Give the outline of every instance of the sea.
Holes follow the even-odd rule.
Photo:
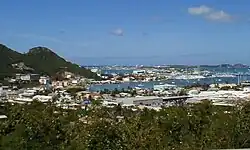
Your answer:
[[[116,84],[101,84],[103,85],[98,84],[90,85],[89,87],[89,91],[102,91],[105,89],[112,90],[116,89],[120,90],[123,89],[139,87],[143,89],[153,89],[154,84],[155,85],[164,84],[172,84],[181,87],[196,84],[204,84],[225,83],[233,83],[237,84],[239,79],[236,75],[236,77],[218,77],[199,79],[170,79],[162,81],[139,82],[128,82]],[[209,71],[214,74],[223,73],[231,74],[240,75],[240,81],[250,81],[250,72],[248,68],[231,68],[209,67],[207,68],[203,68],[201,69]],[[114,70],[116,69],[110,70],[111,69],[107,70],[102,70],[102,73],[109,74],[115,73],[116,74],[120,74],[131,73],[134,71],[132,70]]]

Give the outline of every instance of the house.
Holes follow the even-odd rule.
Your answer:
[[[123,81],[126,82],[130,82],[131,78],[130,80],[130,77],[127,77],[123,78]]]
[[[20,78],[21,81],[30,81],[31,80],[31,76],[29,75],[21,75]]]
[[[78,84],[78,80],[73,80],[70,82],[74,85]]]
[[[75,76],[74,75],[74,74],[70,72],[65,71],[64,73],[63,71],[63,77],[69,79]]]
[[[39,80],[39,83],[42,85],[46,85],[50,83],[50,78],[49,77],[41,76]]]
[[[16,80],[27,81],[39,81],[40,76],[38,75],[40,74],[16,74]]]
[[[0,115],[0,119],[7,119],[7,116],[5,115]]]

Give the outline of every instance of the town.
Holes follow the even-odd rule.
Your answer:
[[[143,0],[115,0],[111,1],[97,0],[84,0],[80,1],[62,0],[19,1],[3,0],[1,4],[0,15],[1,20],[0,31],[0,150],[205,150],[236,149],[250,149],[250,60],[249,41],[250,1],[224,0],[190,0],[186,1],[168,0],[147,1]]]
[[[104,107],[113,107],[119,105],[123,107],[134,109],[141,109],[145,108],[159,110],[163,107],[178,105],[190,104],[202,102],[204,100],[210,100],[214,105],[229,106],[233,106],[245,101],[248,101],[250,97],[250,84],[246,82],[237,81],[237,83],[228,83],[223,81],[220,83],[206,83],[202,84],[198,82],[206,78],[239,78],[236,73],[232,74],[213,74],[206,70],[202,71],[198,71],[197,68],[191,69],[169,68],[171,67],[164,68],[156,67],[144,69],[140,68],[139,70],[134,67],[132,73],[114,74],[115,73],[105,74],[99,73],[98,75],[103,79],[99,81],[82,77],[71,72],[64,71],[52,77],[48,76],[42,76],[38,74],[15,74],[15,76],[11,78],[5,78],[5,84],[2,84],[0,88],[0,98],[2,102],[17,103],[29,103],[35,100],[45,103],[51,102],[56,103],[57,106],[66,109],[70,109],[85,108],[87,104],[91,108],[91,104],[97,102]],[[179,86],[174,83],[179,80],[191,80],[196,81],[184,86]],[[119,86],[127,83],[136,83],[136,86],[132,87],[120,88]],[[151,81],[158,81],[150,87],[146,87],[143,85]],[[118,87],[113,89],[103,88],[107,85],[117,85]],[[95,86],[102,86],[102,88],[94,91],[89,88]],[[98,69],[92,69],[92,72],[98,73]],[[163,82],[170,79],[171,84],[165,83]]]

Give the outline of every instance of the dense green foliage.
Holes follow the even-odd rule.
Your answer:
[[[101,108],[97,106],[86,110],[78,110],[66,111],[55,107],[51,104],[46,105],[36,102],[29,105],[11,105],[5,106],[4,111],[9,118],[5,120],[1,120],[0,129],[0,149],[29,149],[36,150],[43,149],[50,150],[54,149],[81,150],[89,149],[136,150],[165,150],[172,149],[185,150],[208,149],[231,148],[245,148],[250,147],[250,118],[250,107],[249,103],[245,104],[240,107],[222,107],[214,106],[207,102],[193,106],[181,107],[173,107],[165,108],[158,112],[146,109],[142,111],[133,111],[128,109],[124,109],[119,106],[112,108]]]
[[[15,72],[15,71],[17,72],[18,71],[14,69],[11,65],[13,63],[19,62],[21,60],[22,54],[21,54],[17,52],[13,51],[5,46],[0,44],[0,79],[4,78],[7,74],[8,76],[10,72]]]
[[[10,65],[14,63],[22,62],[27,66],[34,69],[33,73],[37,73],[46,74],[51,76],[56,74],[59,71],[63,70],[71,72],[77,74],[82,75],[88,78],[100,79],[99,78],[95,73],[93,73],[87,69],[79,67],[78,65],[67,61],[53,52],[49,49],[44,47],[37,47],[30,49],[28,53],[24,54],[19,53],[10,49],[4,45],[0,44],[0,75],[10,75],[13,73],[22,72],[22,71],[15,69]]]

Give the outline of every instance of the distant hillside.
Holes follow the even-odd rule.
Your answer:
[[[200,65],[200,67],[207,68],[236,68],[234,69],[241,68],[249,68],[249,66],[248,65],[240,64],[220,64],[218,65]]]
[[[74,73],[74,74],[78,74],[88,78],[99,79],[99,77],[94,73],[87,69],[79,67],[78,65],[67,61],[49,49],[45,47],[37,47],[30,49],[28,53],[22,54],[10,49],[4,45],[0,44],[0,74],[4,75],[8,74],[8,75],[21,72],[28,72],[44,74],[51,75],[51,76],[62,70],[68,71]],[[21,70],[20,68],[21,65]]]

